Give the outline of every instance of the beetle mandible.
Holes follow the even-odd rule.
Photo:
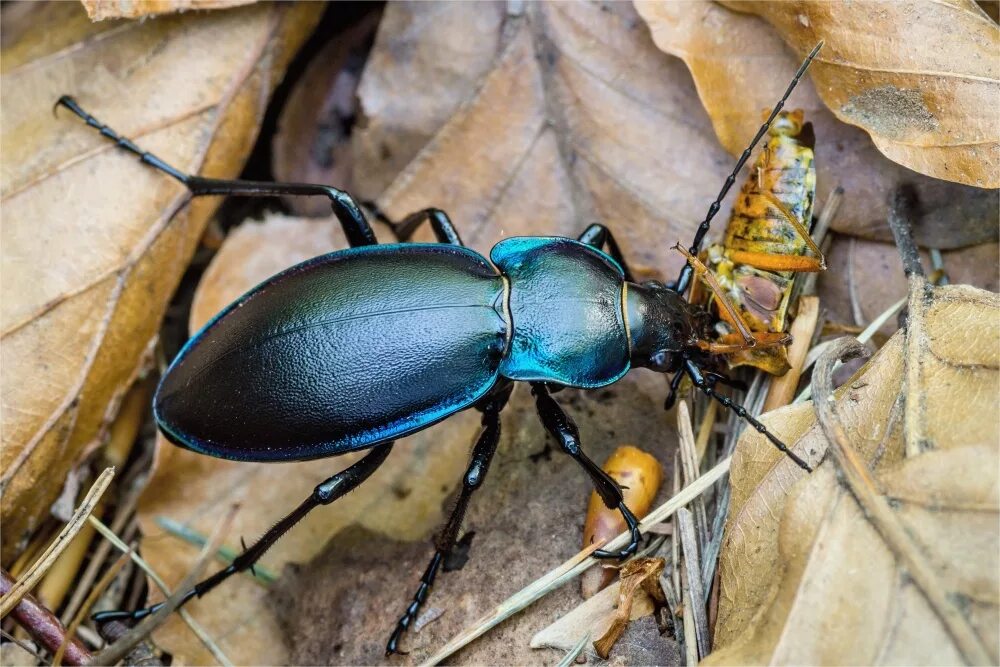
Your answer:
[[[192,195],[315,195],[328,197],[351,247],[306,261],[271,277],[226,308],[189,340],[163,375],[153,401],[155,421],[168,439],[180,446],[215,457],[257,462],[317,459],[370,448],[362,459],[318,485],[313,493],[229,564],[185,593],[184,601],[206,593],[234,574],[251,568],[269,547],[314,508],[330,504],[366,480],[388,456],[395,441],[470,407],[482,412],[482,426],[454,511],[436,540],[436,550],[410,603],[387,643],[386,655],[398,651],[398,642],[426,598],[445,556],[455,548],[469,499],[484,478],[500,437],[500,415],[517,380],[529,382],[543,426],[585,471],[605,504],[622,512],[632,541],[619,552],[595,551],[595,557],[624,558],[635,553],[641,537],[638,522],[623,501],[620,486],[584,454],[578,428],[549,392],[557,387],[596,388],[616,382],[633,366],[688,376],[699,389],[745,419],[805,471],[812,469],[740,406],[713,390],[719,375],[701,371],[712,359],[708,310],[683,298],[700,263],[693,261],[726,193],[822,45],[814,47],[726,180],[685,254],[688,260],[674,284],[636,283],[612,234],[603,224],[591,224],[577,240],[559,237],[516,237],[500,241],[486,258],[466,247],[444,211],[425,208],[393,226],[403,242],[422,224],[429,223],[439,243],[378,244],[359,204],[347,193],[330,186],[209,179],[183,173],[102,124],[67,95],[57,101],[123,149],[184,184]],[[156,611],[161,604],[137,610],[102,612],[94,620],[140,619]],[[744,338],[745,347],[767,344],[750,334]]]

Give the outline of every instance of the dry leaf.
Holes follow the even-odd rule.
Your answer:
[[[404,3],[389,6],[359,91],[367,126],[357,137],[356,188],[395,219],[428,205],[449,211],[468,245],[484,251],[503,237],[521,234],[577,236],[590,222],[602,221],[612,229],[633,267],[641,273],[670,276],[682,265],[681,255],[668,249],[677,240],[688,242],[731,167],[732,159],[719,148],[682,64],[658,52],[629,4],[542,3],[473,5]],[[448,28],[459,22],[465,27],[456,33]],[[437,96],[440,80],[448,92]],[[458,34],[456,43],[438,47]],[[394,179],[384,176],[402,169]]]
[[[624,501],[638,519],[644,518],[651,508],[662,483],[662,466],[655,457],[632,445],[624,445],[615,450],[601,467],[622,487]],[[583,549],[599,541],[611,540],[626,530],[626,524],[617,508],[609,509],[595,492],[590,495],[583,531]],[[581,575],[581,593],[586,600],[613,581],[618,571],[614,565],[608,566],[597,565],[591,568]]]
[[[123,18],[132,19],[191,10],[224,9],[253,3],[257,0],[81,0],[91,20],[98,21]]]
[[[916,544],[915,556],[930,566],[993,662],[1000,654],[997,629],[1000,619],[998,470],[1000,437],[995,417],[997,395],[1000,391],[1000,359],[996,343],[1000,336],[1000,299],[994,294],[962,285],[912,292],[907,331],[896,334],[856,376],[838,391],[837,412],[853,448],[872,471],[896,518]],[[960,650],[942,620],[948,614],[931,606],[898,560],[904,556],[889,545],[841,483],[832,459],[799,484],[762,460],[767,444],[750,434],[741,440],[733,467],[733,497],[721,561],[721,599],[715,640],[717,651],[706,660],[710,664],[876,664],[957,663],[970,659],[967,647]],[[807,403],[771,413],[768,420],[788,442],[825,448],[827,442]]]
[[[617,608],[610,626],[605,633],[592,643],[600,658],[607,659],[616,642],[620,639],[632,617],[632,607],[639,591],[644,592],[654,603],[664,605],[665,597],[658,580],[665,566],[665,560],[661,558],[638,558],[629,561],[623,565],[620,571],[621,584],[618,597]]]
[[[99,439],[156,335],[162,314],[216,201],[200,200],[187,207],[187,191],[173,180],[140,164],[67,112],[52,116],[53,104],[61,94],[72,94],[100,119],[182,169],[219,177],[236,176],[252,144],[268,97],[290,57],[316,20],[318,8],[266,5],[196,17],[190,16],[117,26],[88,24],[78,4],[39,8],[38,21],[3,52],[2,164],[0,174],[3,203],[2,406],[3,559],[10,559],[46,512],[84,448]]]
[[[672,2],[660,0],[639,0],[635,5],[649,26],[654,41],[664,51],[681,58],[687,64],[721,143],[734,155],[741,153],[760,125],[762,111],[775,105],[805,54],[820,37],[828,40],[819,58],[827,58],[833,50],[826,32],[817,34],[799,25],[802,42],[813,40],[801,51],[791,52],[778,35],[761,17],[735,12],[710,1]],[[833,226],[837,231],[876,240],[892,241],[887,223],[889,201],[886,193],[893,192],[900,183],[912,183],[922,201],[913,230],[920,245],[941,248],[955,248],[997,239],[996,212],[1000,203],[998,192],[948,182],[915,173],[883,156],[864,132],[839,120],[821,102],[809,75],[800,82],[788,103],[790,108],[802,108],[815,127],[818,199],[821,204],[838,184],[847,192]],[[873,11],[876,4],[849,5],[859,11]],[[899,43],[887,41],[879,34],[880,43],[896,47]],[[815,62],[809,72],[818,73],[821,65]],[[838,14],[846,13],[846,5],[839,5]]]
[[[842,6],[809,0],[782,3],[760,2],[725,3],[732,9],[754,13],[766,19],[797,53],[806,53],[822,38],[826,45],[810,71],[822,100],[840,119],[865,129],[885,156],[919,173],[972,186],[995,188],[1000,186],[1000,135],[995,110],[1000,87],[1000,61],[995,57],[1000,47],[1000,28],[970,0],[881,4],[858,3]]]
[[[533,635],[530,641],[531,648],[551,648],[566,651],[572,649],[583,636],[588,634],[592,639],[605,636],[616,620],[622,608],[620,603],[621,593],[621,581],[616,581],[584,601],[551,624]],[[655,607],[654,601],[641,586],[632,591],[627,620],[633,620],[653,614]],[[588,643],[583,653],[592,658],[599,657],[591,642]]]

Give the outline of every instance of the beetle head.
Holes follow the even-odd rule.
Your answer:
[[[639,285],[628,283],[626,295],[626,313],[630,338],[632,365],[666,373],[676,371],[680,366],[683,352],[691,351],[707,325],[708,317],[704,309],[691,305],[680,295],[658,282],[650,281]]]

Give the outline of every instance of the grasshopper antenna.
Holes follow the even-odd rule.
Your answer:
[[[769,116],[759,129],[749,145],[742,153],[733,170],[726,180],[715,200],[711,205],[705,218],[698,228],[691,246],[688,250],[691,255],[697,255],[705,236],[709,230],[711,221],[719,210],[722,201],[734,183],[739,173],[749,158],[754,148],[767,131],[770,125],[784,106],[788,98],[824,44],[821,40],[812,50],[800,66],[791,81],[782,97],[773,108]],[[682,294],[688,289],[693,273],[693,268],[687,262],[682,269],[674,287],[675,292]]]

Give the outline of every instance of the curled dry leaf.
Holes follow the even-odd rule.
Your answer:
[[[355,188],[395,219],[430,205],[449,211],[468,245],[484,251],[505,236],[524,234],[577,236],[591,222],[600,221],[611,227],[634,270],[663,278],[681,267],[682,257],[668,248],[676,241],[689,241],[734,161],[719,148],[683,65],[657,51],[631,6],[623,3],[440,4],[405,3],[389,5],[359,91],[367,127],[357,134]]]
[[[624,621],[616,635],[616,640],[631,621],[653,614],[656,608],[654,598],[649,595],[643,586],[630,585],[630,593],[626,595],[623,588],[625,581],[624,577],[584,601],[554,622],[532,636],[530,643],[531,648],[551,648],[567,651],[574,647],[585,634],[593,639],[607,636],[620,617],[624,616]],[[583,651],[591,657],[599,657],[591,640]],[[659,560],[661,572],[663,567],[663,559],[642,559],[647,560]],[[627,600],[626,607],[621,606],[622,600]]]
[[[934,571],[978,643],[992,661],[997,661],[1000,612],[998,505],[998,443],[995,402],[1000,389],[1000,362],[995,341],[1000,337],[1000,299],[994,294],[962,285],[912,290],[907,331],[897,333],[861,371],[837,392],[836,411],[847,440],[871,472],[895,516],[918,547],[904,555],[888,544],[840,481],[833,460],[826,461],[810,478],[797,481],[781,475],[764,441],[749,434],[740,441],[733,467],[733,497],[721,559],[721,597],[715,641],[717,650],[707,659],[708,664],[903,663],[959,663],[970,658],[966,647],[959,648],[942,620],[950,612],[931,605],[900,564],[905,558],[919,558]],[[809,404],[774,411],[766,419],[786,441],[825,450],[827,442]]]
[[[204,199],[188,205],[187,191],[171,179],[143,166],[65,110],[53,117],[52,106],[61,94],[71,94],[103,121],[185,171],[220,177],[236,176],[252,144],[270,92],[296,48],[316,20],[318,7],[267,5],[195,17],[187,16],[125,25],[89,24],[76,3],[40,7],[37,20],[3,48],[2,115],[3,276],[2,331],[2,482],[3,559],[10,560],[47,510],[84,448],[100,437],[132,379],[140,372],[166,306],[216,202]]]
[[[625,445],[616,449],[601,467],[622,487],[624,501],[638,519],[644,518],[651,508],[662,482],[662,467],[655,457],[634,446]],[[583,548],[595,543],[612,539],[626,530],[626,524],[617,508],[609,509],[603,502],[596,492],[590,495],[583,531]],[[581,575],[581,591],[584,598],[589,598],[614,580],[617,570],[614,566],[608,567],[597,565]]]
[[[252,3],[257,0],[81,0],[91,20],[100,21],[107,19],[134,19],[189,10],[223,9]]]
[[[638,558],[625,563],[620,570],[620,578],[621,584],[619,592],[616,612],[609,629],[594,642],[594,647],[601,658],[607,659],[613,646],[620,639],[632,617],[632,606],[637,594],[641,590],[656,604],[661,605],[665,604],[665,596],[659,584],[659,578],[665,567],[664,558]]]
[[[782,43],[781,38],[761,17],[733,11],[708,0],[685,2],[640,0],[635,3],[659,48],[682,59],[689,69],[721,143],[735,156],[742,152],[762,121],[761,114],[780,98],[805,53],[821,38],[829,39],[828,34],[798,26],[804,37],[797,37],[794,52]],[[1000,203],[998,192],[941,180],[913,172],[882,155],[865,132],[840,120],[822,103],[808,74],[798,85],[789,102],[789,108],[802,108],[815,127],[818,200],[821,204],[839,184],[846,194],[832,228],[840,232],[881,241],[893,240],[887,224],[889,200],[886,195],[902,183],[911,183],[922,198],[914,228],[918,242],[926,247],[955,248],[997,239],[996,212]],[[877,5],[838,5],[837,14],[874,11]],[[904,42],[890,42],[880,33],[880,43],[909,48]],[[828,41],[819,58],[827,58],[834,48]],[[809,69],[813,75],[822,68],[818,62]]]
[[[845,6],[814,0],[798,0],[791,2],[726,2],[726,6],[739,11],[752,12],[766,19],[797,53],[806,53],[822,38],[826,44],[810,72],[822,100],[841,120],[863,128],[887,157],[913,170],[937,178],[985,188],[1000,188],[1000,125],[996,121],[996,104],[1000,89],[1000,27],[971,0],[930,1],[884,4],[856,3]]]

